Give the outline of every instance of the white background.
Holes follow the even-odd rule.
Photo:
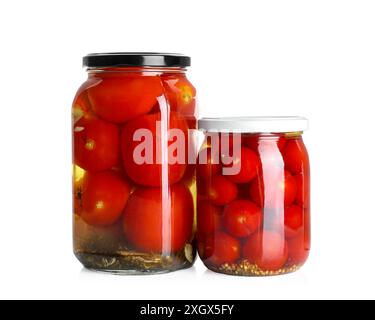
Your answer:
[[[0,298],[103,298],[136,299],[146,298],[229,299],[291,298],[375,298],[375,155],[374,134],[375,80],[375,2],[358,0],[270,1],[147,0],[27,1],[13,0],[0,2]],[[240,278],[218,275],[207,271],[199,261],[193,269],[161,276],[121,277],[92,273],[84,270],[72,254],[70,184],[71,180],[70,123],[70,106],[76,90],[85,78],[85,72],[81,67],[81,57],[87,53],[105,51],[152,51],[181,52],[193,56],[193,66],[189,76],[199,90],[201,116],[264,115],[303,115],[311,120],[311,128],[304,136],[311,155],[313,179],[313,245],[310,260],[301,271],[287,276],[268,278]]]

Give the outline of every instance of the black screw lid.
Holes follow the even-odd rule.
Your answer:
[[[182,68],[187,67],[191,65],[191,58],[182,54],[166,53],[133,52],[120,52],[116,53],[95,53],[86,55],[83,59],[83,67],[119,67],[123,66],[136,67],[140,66],[151,67],[178,67]]]

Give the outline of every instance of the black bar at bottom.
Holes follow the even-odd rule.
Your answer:
[[[207,319],[208,316],[215,319],[230,319],[237,316],[248,314],[243,307],[246,303],[245,301],[133,301],[131,304],[132,314],[135,319],[194,319]],[[241,313],[241,309],[246,312]]]

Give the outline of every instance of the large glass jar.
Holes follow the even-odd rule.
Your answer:
[[[87,268],[103,271],[134,274],[141,273],[161,273],[191,267],[197,254],[194,246],[195,208],[195,164],[187,160],[194,157],[194,132],[196,125],[195,89],[186,77],[186,67],[190,66],[190,57],[174,54],[138,53],[113,53],[108,54],[92,54],[83,58],[84,66],[88,68],[88,78],[79,89],[73,103],[73,148],[74,252],[79,261]]]
[[[307,127],[307,120],[299,117],[253,117],[255,118],[200,119],[199,126],[205,133],[205,141],[199,153],[197,169],[198,201],[198,230],[197,234],[199,253],[206,266],[214,271],[232,275],[253,276],[279,275],[295,271],[304,264],[308,256],[310,247],[310,175],[308,154],[302,139],[302,133]]]

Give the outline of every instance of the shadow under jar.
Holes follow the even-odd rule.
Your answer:
[[[73,148],[74,252],[79,261],[86,267],[94,270],[128,274],[161,273],[178,270],[192,266],[196,256],[194,244],[194,227],[196,187],[195,182],[195,165],[188,165],[188,150],[194,149],[194,140],[189,138],[196,129],[195,89],[186,77],[186,67],[190,66],[190,58],[183,55],[147,53],[112,53],[108,54],[92,54],[84,57],[83,63],[88,72],[88,78],[79,89],[73,103]]]
[[[205,132],[205,140],[198,155],[197,174],[198,198],[198,226],[197,237],[199,254],[206,266],[213,271],[232,275],[249,276],[267,276],[284,274],[296,271],[307,261],[310,248],[310,174],[308,154],[302,139],[302,133],[308,126],[307,120],[299,117],[254,117],[252,118],[231,118],[203,119],[199,121],[199,129]]]

